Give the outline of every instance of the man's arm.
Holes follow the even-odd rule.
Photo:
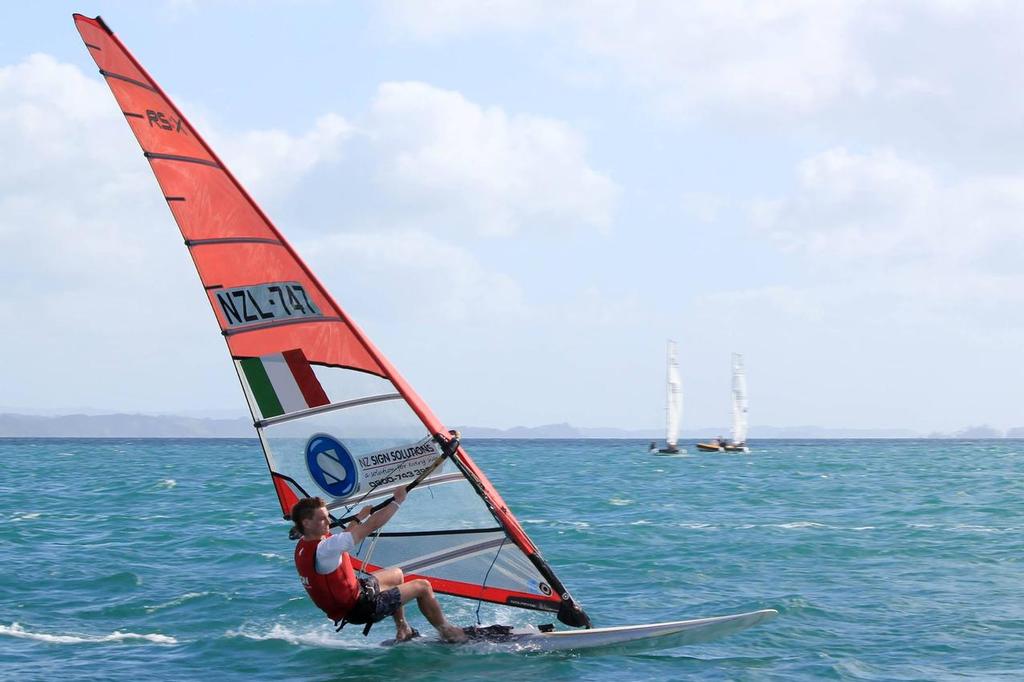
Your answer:
[[[393,494],[394,500],[388,505],[376,512],[372,514],[364,521],[350,528],[347,532],[351,534],[355,544],[359,543],[368,536],[386,524],[394,515],[397,512],[400,505],[406,498],[407,493],[404,487],[398,487]]]
[[[362,522],[363,522],[373,513],[373,509],[372,505],[368,505],[355,514],[353,520],[348,523],[345,527],[345,531],[350,531]]]

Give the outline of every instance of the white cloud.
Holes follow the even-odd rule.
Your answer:
[[[567,227],[608,228],[618,189],[610,179],[589,167],[585,158],[586,145],[583,137],[561,121],[529,115],[510,115],[498,107],[482,107],[456,92],[439,89],[424,83],[386,83],[379,88],[366,124],[377,161],[377,176],[386,191],[395,192],[411,211],[438,226],[454,227],[491,235],[508,235],[530,227],[562,229]]]
[[[325,273],[325,281],[329,289],[339,292],[373,292],[374,308],[364,313],[372,317],[377,310],[387,310],[387,317],[401,319],[410,324],[424,320],[465,324],[511,323],[529,314],[520,287],[511,277],[487,268],[469,250],[422,231],[407,229],[375,232],[340,232],[303,243],[299,246],[316,271]]]
[[[531,29],[548,31],[552,36],[567,37],[584,53],[605,58],[617,66],[623,78],[649,89],[661,102],[681,111],[703,106],[728,107],[753,104],[762,108],[801,111],[818,109],[846,92],[862,93],[875,87],[875,78],[852,43],[851,28],[866,10],[846,2],[785,0],[754,3],[714,0],[680,3],[669,0],[644,2],[565,2],[555,5],[539,1],[478,3],[471,0],[447,0],[441,10],[411,0],[388,3],[387,16],[399,28],[419,38],[437,40],[470,32]]]
[[[38,55],[0,70],[0,155],[0,256],[6,279],[0,315],[27,328],[52,332],[5,337],[7,352],[61,360],[38,366],[8,364],[2,378],[9,404],[89,404],[99,407],[167,409],[194,404],[194,389],[230,372],[187,254],[148,167],[104,82],[45,55]],[[447,353],[460,354],[446,334],[476,333],[483,339],[532,315],[519,284],[456,241],[461,236],[563,226],[592,228],[608,225],[615,186],[585,163],[583,138],[561,122],[480,107],[455,93],[416,83],[383,85],[372,107],[356,127],[336,114],[323,115],[307,131],[238,131],[218,134],[214,115],[199,125],[257,199],[286,195],[315,170],[318,183],[336,181],[338,172],[364,174],[369,180],[367,202],[347,206],[339,221],[336,197],[327,194],[316,207],[317,224],[332,226],[331,233],[307,231],[301,247],[345,305],[345,292],[374,292],[361,313],[399,335],[414,321]],[[236,404],[232,381],[226,379],[201,393],[205,402]],[[367,164],[353,168],[347,156],[361,145]],[[169,377],[165,369],[186,355],[189,362]],[[90,369],[66,377],[66,365]],[[390,220],[396,209],[380,208],[400,204],[401,220]],[[438,237],[439,221],[455,234]]]
[[[528,28],[541,21],[547,13],[559,11],[557,6],[537,0],[479,0],[475,2],[463,0],[436,0],[428,5],[414,0],[392,0],[380,4],[381,10],[399,31],[430,41],[443,39],[471,31],[500,29],[504,30]]]
[[[208,139],[230,168],[237,169],[239,179],[249,191],[261,195],[280,196],[289,193],[302,178],[317,165],[336,161],[341,157],[343,148],[354,133],[353,126],[344,118],[332,112],[317,118],[311,130],[297,137],[281,130],[264,130],[246,131],[236,136],[224,135],[213,128]]]
[[[135,198],[148,179],[138,173],[147,167],[137,146],[118,119],[117,110],[103,84],[84,76],[76,67],[59,63],[48,55],[37,54],[16,65],[0,68],[0,126],[6,132],[0,139],[0,189],[0,251],[8,284],[30,284],[39,290],[78,280],[86,273],[95,273],[108,281],[117,277],[110,264],[117,262],[121,271],[136,264],[141,245],[140,233],[115,229],[114,217],[135,224],[146,211]],[[150,208],[158,203],[158,196],[142,203]]]
[[[917,138],[929,144],[948,142],[948,130],[960,127],[961,136],[976,141],[995,130],[1020,129],[1024,72],[1009,67],[1018,57],[1024,6],[999,0],[872,2],[851,3],[840,0],[717,0],[624,2],[620,0],[506,1],[446,0],[440,8],[413,0],[392,0],[382,11],[393,30],[420,40],[437,41],[502,32],[532,32],[544,48],[544,58],[564,69],[574,83],[587,82],[583,69],[601,75],[590,82],[605,82],[612,72],[666,111],[684,116],[706,115],[755,123],[779,119],[814,120],[821,128],[851,130],[866,134],[900,130],[902,138]]]
[[[932,167],[902,158],[890,150],[878,150],[858,155],[838,147],[802,161],[798,169],[798,185],[792,197],[756,204],[753,213],[756,223],[787,249],[799,252],[830,267],[838,263],[856,263],[858,268],[887,269],[927,264],[965,267],[983,272],[1004,269],[1006,253],[1020,253],[1024,238],[1024,175],[992,175],[963,178],[945,176]]]
[[[35,362],[7,363],[0,378],[9,404],[36,405],[76,404],[139,410],[195,405],[195,387],[213,377],[228,376],[216,389],[201,392],[203,401],[234,401],[229,364],[223,361],[223,348],[182,240],[149,169],[106,84],[99,78],[41,53],[0,69],[0,158],[0,268],[5,278],[4,294],[0,296],[0,317],[25,332],[5,335],[3,348],[12,356],[35,358]],[[269,186],[294,181],[296,176],[330,155],[320,148],[342,136],[344,128],[335,117],[323,117],[311,132],[292,138],[276,133],[250,133],[224,139],[244,164],[243,177],[254,168]],[[168,376],[165,367],[184,362],[186,368]],[[268,137],[275,143],[267,160]]]

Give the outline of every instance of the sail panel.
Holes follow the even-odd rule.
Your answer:
[[[354,556],[355,563],[371,572],[379,566],[398,566],[405,574],[428,578],[440,591],[457,596],[528,608],[557,611],[560,600],[534,564],[499,530],[483,530],[476,532],[431,535],[383,534],[375,541],[371,538],[364,542]],[[370,563],[364,565],[363,561],[368,558]]]
[[[444,459],[408,496],[400,513],[394,517],[377,539],[368,539],[353,556],[357,568],[370,560],[370,565],[399,566],[406,574],[425,577],[441,591],[457,596],[556,612],[561,601],[546,576],[515,542],[456,462]],[[274,471],[281,476],[278,493],[323,496],[334,518],[342,518],[391,496],[397,487],[406,485],[437,462],[443,450],[424,429],[423,424],[403,400],[356,405],[336,412],[321,413],[262,428],[263,439],[274,461]],[[255,394],[247,372],[242,377]],[[329,373],[321,367],[319,374]]]
[[[325,365],[349,368],[384,376],[384,370],[368,352],[351,329],[340,323],[332,321],[318,321],[304,322],[300,321],[295,324],[254,330],[229,336],[228,344],[232,354],[235,358],[262,356],[286,348],[301,347],[310,361]]]
[[[140,85],[141,81],[130,81],[118,78],[108,72],[105,77],[128,122],[144,151],[176,155],[186,158],[195,158],[210,162],[214,160],[183,119],[168,107],[165,99],[156,91]]]
[[[171,160],[150,158],[151,165],[165,196],[175,200],[169,200],[169,206],[185,238],[191,240],[234,237],[255,237],[276,239],[278,235],[274,232],[250,203],[238,192],[238,188],[222,168]]]

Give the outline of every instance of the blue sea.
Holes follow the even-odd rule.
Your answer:
[[[467,444],[554,569],[599,626],[655,622],[770,608],[780,611],[778,619],[716,642],[634,655],[595,652],[531,654],[441,646],[378,647],[393,631],[385,621],[365,639],[355,627],[338,634],[305,597],[292,566],[291,548],[257,440],[0,439],[0,678],[14,680],[189,680],[216,676],[217,680],[529,680],[867,680],[1024,679],[1024,441],[761,441],[751,455],[691,454],[682,458],[646,455],[647,441],[542,440],[472,441]],[[531,612],[483,605],[480,619],[518,624],[551,620]],[[453,621],[475,623],[477,603],[441,597]],[[417,613],[413,625],[428,627]]]

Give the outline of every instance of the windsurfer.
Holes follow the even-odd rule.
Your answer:
[[[331,518],[324,501],[318,497],[301,499],[291,510],[291,517],[302,536],[296,547],[295,562],[302,583],[313,602],[333,620],[358,624],[373,623],[393,615],[396,627],[396,640],[405,641],[416,635],[405,619],[403,604],[415,598],[421,611],[445,641],[457,642],[466,640],[463,630],[447,622],[429,582],[423,579],[405,581],[401,568],[392,567],[373,572],[366,578],[357,580],[349,554],[359,543],[390,520],[398,510],[406,495],[405,488],[397,487],[392,503],[374,513],[370,507],[363,508],[346,530],[333,536],[330,532]]]

